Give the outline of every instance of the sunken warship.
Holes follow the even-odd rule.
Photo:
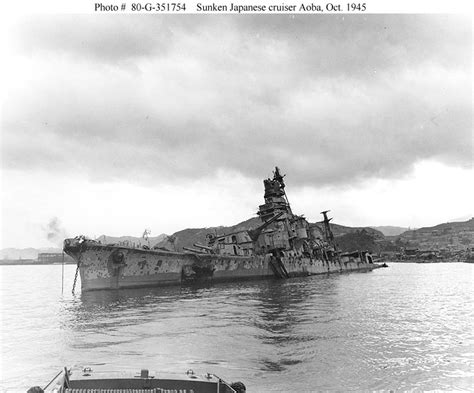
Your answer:
[[[341,272],[371,270],[382,266],[374,263],[368,251],[357,251],[345,253],[338,250],[331,229],[327,211],[322,212],[324,219],[321,226],[309,223],[303,216],[294,214],[286,197],[284,178],[277,166],[271,178],[264,180],[264,204],[260,205],[257,213],[262,221],[261,225],[253,229],[224,234],[207,234],[207,245],[195,243],[193,248],[185,248],[183,252],[156,246],[150,249],[146,246],[132,247],[114,244],[106,244],[80,236],[64,240],[64,252],[74,258],[77,264],[75,283],[79,271],[82,291],[109,289],[175,285],[204,281],[226,281],[275,277],[283,279],[292,277]]]

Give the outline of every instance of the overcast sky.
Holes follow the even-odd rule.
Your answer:
[[[24,17],[9,23],[6,46],[5,87],[2,110],[2,247],[55,246],[47,239],[48,223],[55,218],[65,235],[141,235],[146,227],[155,235],[192,227],[231,225],[251,217],[263,201],[262,179],[270,176],[276,164],[287,174],[287,192],[294,211],[315,222],[321,210],[330,209],[336,223],[355,226],[374,225],[426,226],[472,215],[472,35],[470,18],[453,15],[237,15],[152,15],[48,15]]]

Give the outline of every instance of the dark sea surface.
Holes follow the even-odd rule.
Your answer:
[[[198,287],[105,291],[71,294],[75,265],[65,265],[64,294],[61,294],[61,265],[37,266],[0,266],[0,295],[1,359],[0,390],[23,391],[34,385],[44,386],[64,366],[80,365],[110,369],[148,369],[183,373],[190,368],[199,373],[213,372],[228,381],[242,380],[250,392],[397,390],[474,391],[474,357],[473,264],[456,263],[434,264],[392,264],[387,268],[365,273],[339,274],[282,280],[252,281]]]

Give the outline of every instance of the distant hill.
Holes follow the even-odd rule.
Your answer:
[[[348,252],[357,250],[364,251],[368,251],[372,253],[379,253],[381,250],[381,246],[376,241],[373,235],[369,232],[363,229],[354,233],[348,233],[334,238],[338,249],[342,251]]]
[[[396,237],[395,241],[408,247],[414,247],[422,249],[439,249],[443,248],[456,249],[460,250],[469,247],[474,247],[474,217],[469,220],[461,222],[451,222],[439,224],[432,227],[425,227],[414,230],[406,231]]]
[[[190,228],[179,231],[170,236],[166,236],[162,241],[158,243],[158,246],[167,248],[172,250],[175,249],[182,252],[183,247],[193,247],[194,243],[199,243],[206,245],[207,243],[206,234],[216,234],[220,235],[254,228],[262,224],[259,217],[255,217],[235,225],[227,227],[223,226],[202,228]],[[173,241],[173,244],[169,241]]]
[[[407,247],[413,247],[423,249],[439,249],[443,248],[464,250],[468,247],[474,247],[474,217],[464,222],[453,222],[440,224],[432,227],[425,227],[414,230],[409,230],[397,235],[389,235],[386,230],[400,230],[404,228],[390,226],[374,227],[350,227],[337,224],[330,224],[337,244],[342,251],[367,250],[377,253],[383,251],[397,251]],[[173,241],[177,250],[181,251],[185,247],[193,247],[193,243],[207,244],[206,234],[210,233],[215,234],[225,234],[255,228],[262,224],[259,217],[254,217],[232,226],[223,226],[203,228],[190,228],[179,231],[170,236],[163,234],[148,239],[151,247],[156,245],[174,250]],[[0,250],[0,259],[37,259],[38,252],[61,252],[61,248],[27,248],[23,249],[8,248]],[[149,245],[143,238],[130,236],[115,237],[103,235],[96,239],[104,243],[122,243],[126,242],[137,245]],[[315,223],[321,227],[322,223]]]
[[[390,226],[372,226],[371,228],[375,229],[383,233],[384,236],[397,236],[410,229],[406,227]]]
[[[61,253],[63,249],[51,247],[52,248],[23,248],[25,249],[10,248],[0,249],[0,259],[18,260],[23,259],[37,259],[39,253]],[[116,237],[103,235],[96,239],[104,243],[112,243],[127,242],[143,245],[148,245],[147,241],[141,237],[126,236]],[[156,244],[164,239],[168,235],[162,234],[155,237],[149,237],[149,242],[152,247]]]
[[[359,232],[364,231],[368,234],[374,237],[374,239],[384,239],[384,234],[379,230],[375,229],[371,227],[350,227],[337,224],[331,224],[331,229],[335,237],[343,236],[343,235],[359,233]],[[322,226],[318,222],[317,225]]]
[[[20,249],[12,248],[6,248],[0,250],[0,259],[18,260],[23,259],[37,259],[39,253],[58,253],[63,251],[59,248],[39,248],[41,249],[29,248]]]
[[[474,230],[474,217],[466,221],[456,222],[449,222],[435,225],[431,227],[424,227],[414,230],[410,230],[406,233],[413,233],[413,232],[421,234],[422,233],[426,233],[436,231],[441,231],[445,232],[454,231],[461,231],[465,230],[470,231]]]
[[[207,244],[206,236],[208,233],[221,235],[255,228],[262,224],[260,217],[254,217],[232,226],[225,227],[225,226],[202,228],[190,228],[179,231],[170,236],[163,239],[163,241],[159,242],[158,246],[170,249],[175,249],[179,251],[183,250],[183,247],[189,247],[193,248],[194,243]],[[368,248],[367,240],[364,244],[365,249],[374,249],[376,240],[385,238],[382,233],[372,228],[356,228],[335,224],[331,224],[331,228],[337,241],[340,236],[346,235],[345,240],[351,239],[352,235],[357,235],[362,232],[373,240]],[[340,248],[345,251],[351,251],[354,249],[348,250],[342,247]],[[315,224],[322,228],[320,223]],[[174,246],[170,241],[174,240]]]
[[[398,251],[407,247],[417,247],[429,249],[436,248],[464,249],[468,247],[474,247],[474,218],[465,222],[439,224],[435,226],[406,231],[398,235],[386,237],[381,230],[368,227],[350,227],[337,224],[331,224],[331,228],[334,234],[337,245],[342,251],[367,250],[377,254],[383,251]],[[179,251],[186,247],[193,247],[194,243],[207,244],[206,236],[208,233],[223,234],[255,228],[261,224],[260,217],[254,217],[233,226],[226,227],[224,226],[204,228],[190,228],[179,231],[161,241],[157,245],[171,249],[175,248],[168,240],[174,240],[174,244]],[[387,226],[377,228],[394,228],[399,231],[405,228]],[[320,228],[322,223],[316,223]]]

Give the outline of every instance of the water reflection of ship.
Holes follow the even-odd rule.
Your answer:
[[[282,371],[293,365],[303,362],[307,356],[308,343],[319,339],[317,330],[314,329],[315,325],[322,321],[326,321],[334,315],[338,308],[337,293],[337,278],[329,276],[316,276],[311,278],[311,283],[306,279],[299,279],[283,282],[269,281],[262,286],[256,297],[259,301],[255,314],[254,323],[261,333],[257,337],[262,343],[270,346],[271,350],[259,359],[260,367],[263,371]]]
[[[80,350],[88,351],[92,348],[100,348],[107,355],[118,343],[124,355],[135,357],[148,343],[156,350],[161,350],[166,358],[177,341],[181,342],[189,340],[185,337],[195,337],[197,345],[204,346],[207,358],[203,360],[199,354],[194,353],[189,365],[201,365],[206,361],[216,361],[215,367],[226,365],[230,360],[202,343],[213,334],[224,335],[233,333],[241,337],[245,330],[247,336],[251,330],[250,341],[255,340],[258,350],[249,354],[258,369],[265,371],[283,371],[314,355],[307,344],[319,339],[318,323],[327,321],[338,310],[337,283],[340,277],[331,275],[282,281],[276,280],[253,281],[228,284],[206,285],[180,288],[174,287],[131,289],[116,291],[87,291],[62,307],[62,330],[70,331],[75,339],[66,350],[76,352]],[[175,362],[180,362],[179,357],[187,352],[175,351]],[[161,360],[160,355],[147,354]]]
[[[162,313],[167,312],[167,305],[176,301],[181,298],[183,291],[178,287],[158,287],[156,288],[145,288],[125,289],[122,291],[94,291],[81,293],[73,302],[64,302],[62,306],[62,315],[66,316],[63,320],[64,326],[67,330],[86,330],[90,328],[99,331],[126,326],[132,326],[156,319],[156,313]]]

